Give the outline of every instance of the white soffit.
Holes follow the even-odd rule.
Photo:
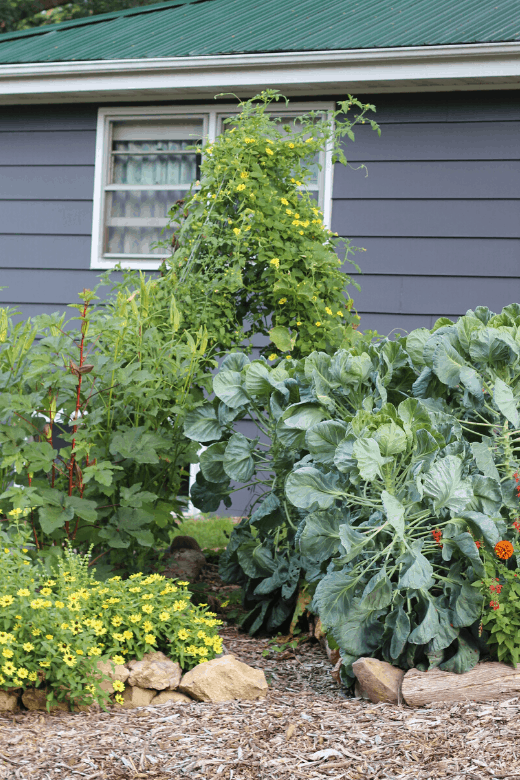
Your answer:
[[[111,60],[0,65],[0,102],[4,104],[39,102],[55,102],[193,99],[222,91],[235,92],[241,96],[254,93],[268,86],[280,89],[286,94],[325,95],[344,95],[348,92],[387,92],[457,90],[500,88],[520,88],[520,41],[511,43],[477,44],[331,51],[202,56],[131,60]]]

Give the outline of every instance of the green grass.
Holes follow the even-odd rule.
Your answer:
[[[197,541],[202,549],[222,549],[226,547],[229,540],[229,536],[234,526],[233,518],[225,517],[206,516],[202,515],[195,518],[185,519],[172,534],[172,540],[177,536],[191,536]]]

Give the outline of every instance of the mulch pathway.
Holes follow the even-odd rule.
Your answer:
[[[499,705],[465,704],[412,709],[405,706],[377,705],[346,697],[330,677],[330,666],[318,643],[306,642],[294,652],[262,656],[269,645],[267,639],[251,639],[229,625],[222,630],[227,649],[239,659],[265,671],[271,685],[267,699],[216,704],[173,704],[130,710],[73,714],[21,713],[0,717],[0,780],[133,780],[138,777],[153,780],[301,780],[436,780],[440,778],[480,780],[491,778],[520,780],[520,698]]]
[[[276,652],[271,639],[250,637],[229,623],[221,631],[227,651],[251,666],[263,669],[270,687],[267,699],[216,704],[170,703],[157,707],[76,714],[18,713],[0,715],[0,780],[185,780],[367,780],[488,780],[492,778],[520,780],[520,698],[489,705],[470,703],[413,709],[406,706],[378,705],[348,697],[331,677],[331,667],[318,642],[307,638],[296,648]],[[211,563],[204,573],[208,588],[203,592],[218,605],[227,588],[223,587]]]

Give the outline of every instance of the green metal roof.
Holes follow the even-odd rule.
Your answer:
[[[360,49],[371,48],[516,41],[520,40],[520,0],[172,0],[162,3],[19,32],[0,35],[0,64],[90,60],[131,59],[250,53]]]

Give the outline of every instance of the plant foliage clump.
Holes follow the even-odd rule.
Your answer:
[[[19,531],[20,516],[11,527],[10,533],[1,532],[0,564],[2,568],[0,635],[0,689],[44,687],[47,691],[49,703],[65,700],[75,706],[105,700],[99,685],[100,677],[96,667],[99,660],[122,664],[134,658],[141,659],[145,653],[161,650],[186,670],[222,652],[222,644],[217,632],[220,624],[214,613],[191,604],[186,582],[169,580],[157,574],[146,576],[138,573],[123,581],[118,575],[104,583],[97,582],[88,568],[88,559],[66,549],[63,562],[49,571],[40,561],[33,562],[34,550],[26,530]]]
[[[174,295],[156,294],[163,280],[131,277],[114,290],[105,306],[95,306],[96,296],[89,290],[83,291],[76,317],[66,321],[64,315],[43,315],[15,325],[6,309],[0,309],[0,517],[9,518],[12,511],[24,513],[32,530],[33,542],[42,555],[58,555],[65,540],[84,550],[94,544],[94,557],[105,556],[98,569],[107,575],[115,565],[137,572],[153,545],[167,546],[174,521],[172,511],[179,514],[187,504],[180,493],[190,462],[196,460],[197,446],[182,434],[184,416],[203,402],[203,389],[211,387],[210,371],[215,365],[204,328],[183,330]]]
[[[345,136],[354,141],[354,125],[369,122],[378,131],[378,125],[365,117],[374,107],[350,97],[328,116],[316,111],[293,119],[283,119],[283,107],[272,106],[283,97],[271,89],[238,105],[239,113],[225,120],[226,130],[213,142],[202,146],[201,177],[195,188],[170,211],[170,228],[175,230],[174,241],[175,251],[170,261],[169,280],[175,289],[182,292],[183,305],[191,304],[198,321],[213,333],[220,322],[219,340],[224,346],[231,333],[237,346],[243,339],[242,324],[248,323],[248,339],[260,334],[270,337],[272,344],[263,351],[267,354],[291,353],[295,358],[316,349],[336,348],[349,341],[352,329],[359,321],[347,290],[352,281],[341,269],[342,262],[335,251],[339,242],[323,224],[323,214],[308,185],[321,173],[320,153],[330,147],[334,160],[347,164],[341,141]],[[355,251],[348,240],[341,239],[347,257]],[[359,111],[350,119],[349,112]]]
[[[186,418],[185,433],[209,445],[201,457],[201,473],[193,490],[193,503],[213,508],[231,488],[231,480],[249,484],[257,482],[263,491],[252,513],[234,531],[221,567],[224,578],[244,585],[246,602],[252,608],[250,630],[277,627],[292,616],[303,581],[314,591],[312,606],[342,651],[344,679],[349,679],[352,662],[364,654],[382,658],[404,669],[414,666],[460,672],[470,669],[487,650],[480,620],[491,609],[482,594],[486,557],[507,570],[518,560],[519,496],[520,306],[512,304],[497,315],[482,306],[454,322],[443,318],[430,330],[422,328],[390,341],[358,343],[357,348],[329,354],[316,351],[301,361],[283,361],[271,368],[265,360],[249,361],[245,356],[229,355],[214,380],[215,399]],[[256,415],[260,436],[252,441],[234,430],[234,424],[249,411]]]

